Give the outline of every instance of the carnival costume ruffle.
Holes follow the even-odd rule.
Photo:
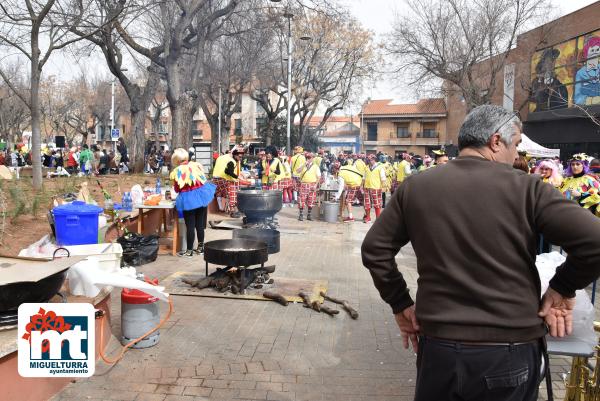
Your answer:
[[[207,182],[200,187],[187,191],[179,193],[176,199],[176,207],[178,211],[182,211],[193,210],[201,207],[205,207],[213,200],[216,189],[216,187],[212,182]]]

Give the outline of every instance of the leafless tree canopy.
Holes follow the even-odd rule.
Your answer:
[[[449,84],[441,90],[456,90],[463,96],[469,109],[478,105],[489,103],[493,94],[498,75],[503,69],[509,50],[515,46],[518,35],[547,18],[552,7],[549,0],[404,0],[411,10],[410,16],[397,18],[393,31],[387,39],[387,49],[394,59],[398,73],[402,72],[404,77],[408,75],[410,84],[419,89],[440,89],[444,81]],[[488,59],[484,68],[477,68],[477,64]]]
[[[87,20],[99,12],[96,1],[90,0],[5,0],[0,3],[0,51],[6,52],[10,55],[15,54],[30,65],[30,84],[27,93],[20,92],[4,69],[0,65],[0,76],[10,88],[29,107],[31,114],[32,142],[31,146],[33,170],[33,187],[39,190],[42,186],[42,173],[40,153],[41,149],[41,116],[39,92],[43,69],[52,54],[74,43],[83,37],[72,34],[72,27],[78,27],[86,35],[91,35],[97,28],[88,24]]]

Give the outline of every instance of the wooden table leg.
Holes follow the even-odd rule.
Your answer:
[[[178,250],[179,242],[179,220],[178,213],[176,209],[173,209],[173,231],[172,252],[173,256],[176,256]]]
[[[143,235],[144,226],[143,219],[143,209],[141,208],[139,208],[138,223],[138,233],[142,235]]]

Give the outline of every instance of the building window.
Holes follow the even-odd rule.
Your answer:
[[[235,129],[234,133],[236,136],[240,136],[242,133],[242,123],[241,119],[235,119]]]
[[[433,129],[427,128],[425,129],[423,129],[423,138],[437,138],[438,136],[438,132]]]
[[[377,141],[377,123],[368,123],[367,126],[367,140],[370,141]]]
[[[264,117],[259,117],[257,118],[256,119],[256,134],[259,135],[260,135],[266,130],[267,126],[267,119]]]
[[[409,126],[397,126],[397,130],[396,135],[397,133],[397,138],[408,138],[410,137],[410,133],[408,127]]]

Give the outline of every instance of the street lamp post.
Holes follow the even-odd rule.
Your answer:
[[[221,146],[221,138],[222,132],[221,134],[222,116],[222,95],[221,86],[219,86],[219,97],[218,114],[219,112],[218,119],[218,154],[220,155],[222,151]]]
[[[287,121],[286,144],[286,151],[287,155],[291,155],[291,146],[290,142],[291,132],[291,80],[292,58],[292,51],[291,28],[291,21],[294,15],[291,12],[287,11],[282,15],[288,19],[288,28],[287,59],[288,63],[287,80]],[[280,3],[282,0],[270,0],[271,2],[276,3]]]
[[[287,12],[283,15],[288,19],[288,65],[287,88],[288,97],[287,102],[287,121],[286,144],[286,153],[288,156],[291,155],[291,94],[291,86],[292,64],[292,51],[291,28],[291,19],[293,18],[293,14]]]
[[[115,123],[114,118],[115,120],[115,78],[113,77],[111,85],[111,114],[110,119],[111,117],[110,136],[110,140],[112,141],[112,145],[113,151],[115,151],[115,144],[112,140],[112,133],[114,129]]]

